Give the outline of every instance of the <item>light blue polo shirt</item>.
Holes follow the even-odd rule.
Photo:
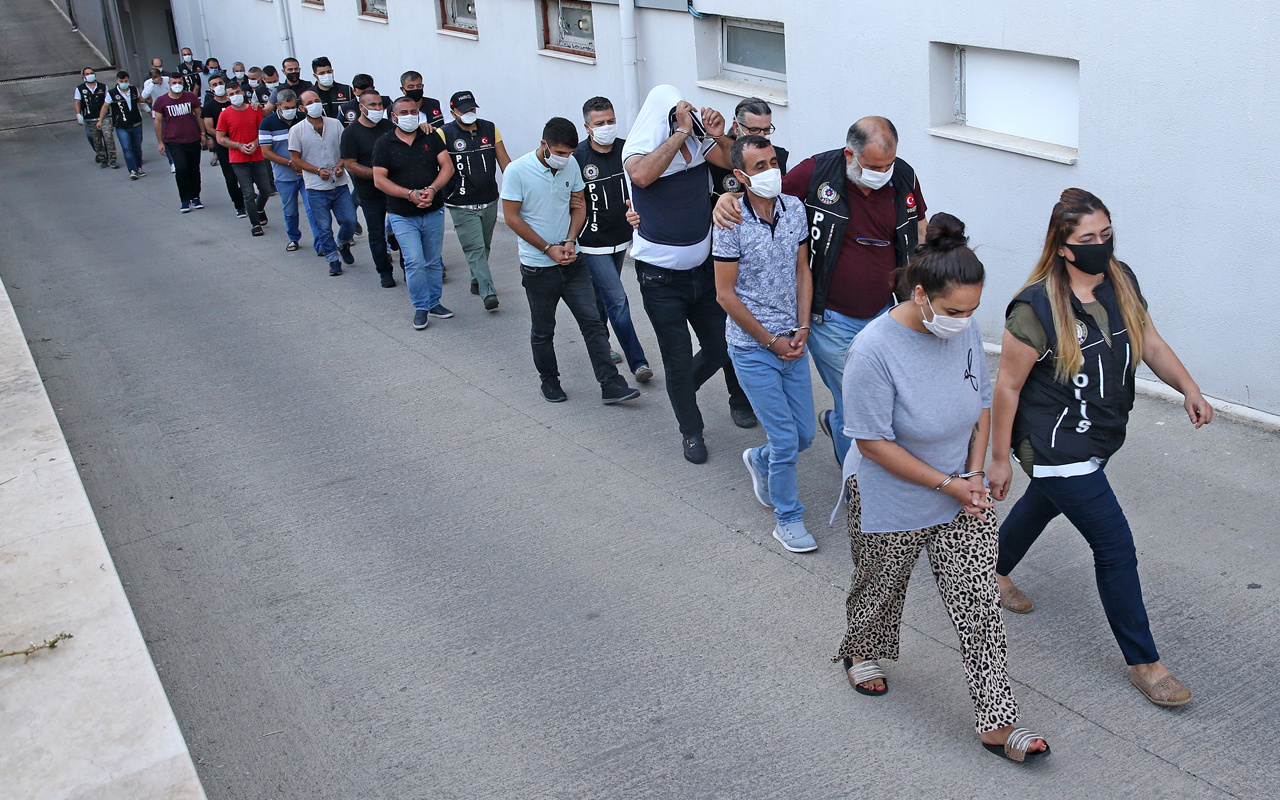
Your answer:
[[[572,157],[566,167],[554,173],[539,160],[535,150],[511,162],[503,174],[501,199],[521,202],[520,215],[545,242],[558,243],[567,238],[570,224],[570,198],[572,193],[586,189],[580,167]],[[529,243],[519,237],[518,250],[521,264],[534,267],[556,266],[556,262]]]

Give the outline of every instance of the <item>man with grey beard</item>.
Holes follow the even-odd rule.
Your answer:
[[[844,147],[820,153],[795,165],[784,177],[782,192],[804,201],[812,238],[810,249],[813,291],[808,344],[821,378],[833,394],[834,408],[818,414],[819,427],[832,439],[836,459],[842,465],[852,442],[845,432],[842,388],[845,354],[854,337],[869,322],[894,304],[894,273],[907,263],[926,227],[926,208],[913,167],[897,156],[898,134],[891,121],[882,117],[864,117],[849,127]],[[732,228],[741,222],[741,193],[724,193],[712,214],[718,228]]]

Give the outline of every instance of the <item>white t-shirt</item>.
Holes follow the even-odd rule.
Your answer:
[[[169,91],[169,80],[164,77],[158,85],[154,83],[148,78],[139,89],[140,98],[147,106],[151,106],[158,97]]]

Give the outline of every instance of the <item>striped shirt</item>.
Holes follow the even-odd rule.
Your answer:
[[[288,138],[293,122],[281,119],[277,113],[272,113],[264,118],[259,126],[259,143],[261,147],[270,147],[273,152],[287,159],[289,158]],[[294,181],[301,180],[301,176],[294,172],[291,167],[272,162],[272,169],[276,181]],[[302,114],[296,119],[303,119]]]

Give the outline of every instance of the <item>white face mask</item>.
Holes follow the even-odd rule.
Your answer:
[[[382,109],[365,109],[365,113],[370,121],[376,124],[384,119],[386,115],[386,111]]]
[[[214,96],[221,97],[226,95],[226,85],[219,85],[212,88]]]
[[[86,83],[91,84],[96,83],[96,74],[92,73],[84,74],[84,79]]]
[[[193,55],[189,54],[182,55],[182,60],[186,63],[191,63],[193,60]]]
[[[886,172],[877,172],[869,170],[856,163],[856,160],[848,164],[846,170],[846,174],[849,180],[856,185],[875,190],[887,185],[892,178],[894,170],[892,166]]]
[[[400,130],[407,132],[412,132],[418,128],[418,115],[412,111],[396,118],[396,123]]]
[[[938,314],[933,310],[930,300],[926,297],[926,301],[930,311],[935,315],[932,320],[924,319],[923,323],[927,330],[942,339],[948,339],[963,333],[970,325],[972,317],[959,318],[946,316]]]
[[[602,146],[608,146],[613,144],[617,137],[617,130],[618,126],[615,124],[608,124],[591,129],[590,135],[595,142]]]
[[[184,89],[184,85],[180,83],[175,84],[170,84],[170,92],[176,95],[183,93]]]
[[[127,91],[130,87],[130,84],[126,82],[126,83],[118,83],[118,89],[123,92]]]
[[[320,118],[323,114],[324,108],[322,103],[317,101],[313,103],[308,104],[305,108],[307,116],[313,118]]]
[[[297,114],[297,108],[280,108],[279,113],[280,117],[286,120],[292,120],[296,118]]]
[[[478,117],[477,113],[473,110],[460,115],[459,119],[462,124],[467,125],[472,125],[477,121]]]
[[[250,88],[257,88],[261,82],[256,79],[249,79],[248,82]]]
[[[560,170],[567,166],[571,157],[569,156],[560,156],[555,154],[550,151],[548,146],[544,156],[545,163],[553,170]]]
[[[773,168],[749,177],[751,183],[747,188],[754,194],[765,199],[775,199],[782,191],[782,174],[780,169]]]
[[[236,106],[242,106],[245,102],[245,98],[243,93],[238,93],[231,95],[230,100],[231,103]]]
[[[246,73],[243,71],[234,71],[233,74],[236,79],[241,80],[245,79]]]
[[[333,85],[335,80],[333,73],[328,73],[317,76],[318,83],[323,87],[327,88]]]
[[[270,91],[275,91],[279,85],[278,81],[274,82],[268,82],[264,84]]]

